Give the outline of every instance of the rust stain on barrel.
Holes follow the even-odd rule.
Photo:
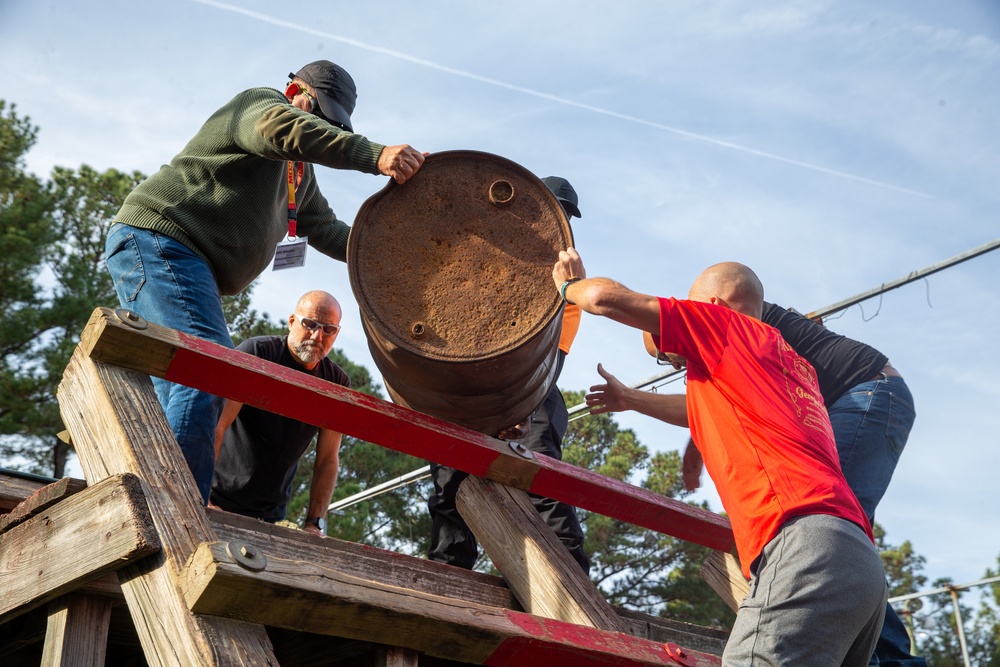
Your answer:
[[[374,357],[394,400],[458,423],[482,423],[482,411],[523,410],[551,382],[546,376],[553,358],[552,341],[558,339],[561,302],[551,280],[551,268],[560,250],[572,245],[571,231],[555,198],[535,175],[508,159],[475,151],[449,151],[430,155],[416,175],[402,185],[392,182],[365,202],[358,213],[348,244],[348,270]],[[503,387],[504,382],[525,385],[518,397],[517,386]],[[467,406],[460,403],[463,395],[473,397]],[[419,396],[428,392],[440,394],[436,397]],[[494,378],[476,378],[490,372]]]

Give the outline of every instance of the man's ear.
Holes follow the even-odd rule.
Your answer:
[[[709,302],[719,306],[724,307],[735,310],[729,302],[721,297],[717,296],[711,296]]]
[[[651,333],[647,331],[643,331],[643,340],[645,349],[649,355],[659,360],[661,358],[661,354],[657,346],[654,341]]]

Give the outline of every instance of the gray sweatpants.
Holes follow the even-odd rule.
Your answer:
[[[877,551],[862,529],[849,521],[826,515],[808,515],[789,520],[763,550],[756,566],[749,595],[742,602],[722,658],[725,667],[763,667],[794,666],[865,667],[872,655],[883,621],[887,596],[887,589],[883,567]]]

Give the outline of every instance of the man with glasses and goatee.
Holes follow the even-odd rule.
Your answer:
[[[317,438],[315,463],[311,482],[308,511],[302,528],[316,534],[324,534],[327,511],[336,483],[342,434],[229,400],[225,404],[216,430],[215,447],[217,459],[210,500],[211,506],[273,523],[285,519],[287,506],[292,494],[292,483],[299,460],[313,439]],[[349,388],[350,380],[346,373],[328,357],[339,332],[343,309],[332,295],[322,291],[311,291],[302,296],[288,319],[289,333],[285,336],[260,336],[247,339],[237,347],[241,351]]]

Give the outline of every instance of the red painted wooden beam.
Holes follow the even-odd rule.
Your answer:
[[[593,665],[612,667],[636,667],[640,665],[674,665],[682,667],[704,667],[721,665],[721,659],[715,656],[687,650],[671,643],[662,644],[620,633],[612,633],[602,630],[507,610],[507,619],[521,632],[504,640],[483,663],[490,666],[529,665],[544,665],[548,667],[581,667]]]
[[[92,358],[146,373],[403,452],[630,523],[722,551],[730,551],[734,542],[729,521],[720,515],[536,453],[525,459],[505,442],[377,398],[339,386],[256,357],[152,324],[140,331],[123,324],[105,308],[91,318],[82,346],[88,347]]]

